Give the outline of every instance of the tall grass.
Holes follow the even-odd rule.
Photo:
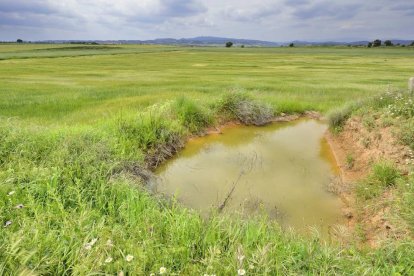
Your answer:
[[[90,128],[73,132],[63,132],[50,131],[46,128],[26,128],[14,122],[1,121],[0,166],[0,219],[3,224],[0,230],[0,275],[31,274],[48,275],[115,274],[121,271],[130,275],[147,275],[158,272],[165,267],[169,274],[194,275],[208,274],[225,275],[235,275],[238,269],[245,269],[247,273],[256,275],[317,274],[390,274],[394,273],[409,274],[413,271],[411,258],[414,254],[412,240],[388,245],[386,256],[382,253],[384,249],[368,251],[325,244],[315,238],[304,238],[288,231],[284,231],[275,223],[263,216],[249,221],[213,214],[207,219],[175,202],[166,200],[150,193],[128,169],[120,170],[125,161],[145,162],[127,154],[131,152],[141,152],[144,156],[158,145],[170,142],[172,137],[185,135],[185,122],[166,109],[157,107],[139,116],[118,118],[109,129],[110,135]]]
[[[185,126],[190,132],[198,132],[202,129],[205,128],[213,123],[213,117],[211,113],[204,108],[199,104],[182,96],[176,100],[174,107],[181,124]]]
[[[211,47],[180,47],[137,45],[118,45],[107,48],[73,49],[73,45],[0,45],[0,116],[18,117],[25,121],[51,125],[77,125],[82,124],[93,125],[100,121],[111,118],[119,112],[132,114],[154,104],[171,100],[183,95],[207,103],[234,88],[246,91],[275,108],[279,112],[289,113],[313,110],[324,112],[343,105],[349,101],[377,94],[389,84],[405,89],[407,76],[413,71],[406,61],[414,57],[414,50],[401,48],[368,50],[367,49],[315,48],[300,47],[296,49],[270,48],[223,49]],[[391,66],[394,70],[388,70]]]
[[[349,119],[354,111],[361,107],[364,103],[363,101],[354,101],[349,103],[348,103],[341,107],[331,110],[327,115],[329,126],[333,129],[337,129],[342,127],[345,122]]]

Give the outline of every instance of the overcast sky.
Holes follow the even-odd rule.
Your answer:
[[[330,40],[340,41],[382,39],[414,39],[414,0],[251,0],[49,0],[0,0],[0,40],[15,40],[19,38],[26,40],[67,39],[146,39],[170,37],[175,38],[201,36],[216,36],[238,38],[247,38],[274,41],[309,40],[315,41]]]

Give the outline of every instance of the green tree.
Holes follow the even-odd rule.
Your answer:
[[[393,46],[393,44],[391,40],[386,40],[385,42],[384,40],[384,45],[390,47],[388,46]]]
[[[226,42],[225,46],[228,48],[232,47],[233,46],[233,42],[229,41],[230,42]]]
[[[373,41],[373,47],[380,47],[382,43],[382,41],[378,39],[377,39]]]
[[[368,42],[367,47],[370,48],[374,45],[373,44],[372,42]]]
[[[23,40],[21,39],[17,39],[17,41],[15,42],[19,43],[23,43]]]
[[[289,46],[290,47],[294,47],[295,46],[294,43],[290,43]]]

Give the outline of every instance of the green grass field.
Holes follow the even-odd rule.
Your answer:
[[[352,101],[385,92],[388,86],[406,90],[406,80],[414,74],[414,47],[376,49],[354,48],[229,48],[173,47],[127,45],[101,46],[14,44],[0,44],[0,223],[0,275],[113,275],[121,271],[128,275],[150,275],[165,267],[169,275],[236,275],[239,269],[247,270],[246,275],[331,274],[356,275],[408,275],[413,273],[414,244],[411,239],[387,242],[379,249],[365,248],[356,242],[348,244],[321,242],[317,234],[305,237],[281,230],[277,224],[261,217],[249,221],[214,215],[207,219],[175,202],[149,193],[142,185],[140,175],[136,169],[144,166],[147,158],[207,126],[213,124],[231,91],[243,92],[242,97],[269,104],[277,114],[316,110],[324,113]]]
[[[384,91],[389,84],[398,87],[405,87],[406,81],[413,71],[413,65],[409,61],[414,58],[414,48],[384,49],[309,48],[233,48],[235,49],[144,46],[122,46],[28,45],[21,46],[7,45],[0,45],[0,83],[0,115],[45,123],[92,123],[120,112],[136,112],[151,104],[175,98],[180,95],[209,102],[232,89],[250,91],[257,97],[269,102],[280,112],[288,112],[310,110],[326,111],[347,101]]]

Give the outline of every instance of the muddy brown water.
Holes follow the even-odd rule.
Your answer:
[[[271,218],[277,220],[284,227],[291,227],[303,233],[315,229],[323,233],[329,233],[333,226],[343,223],[341,212],[342,203],[338,197],[328,192],[326,187],[338,171],[332,152],[324,137],[328,125],[314,120],[304,119],[294,122],[276,123],[263,127],[232,126],[224,128],[221,134],[212,134],[190,140],[179,154],[158,168],[156,172],[158,176],[157,191],[169,196],[175,196],[178,201],[205,214],[218,209],[227,213],[241,213],[248,216],[266,214]]]

